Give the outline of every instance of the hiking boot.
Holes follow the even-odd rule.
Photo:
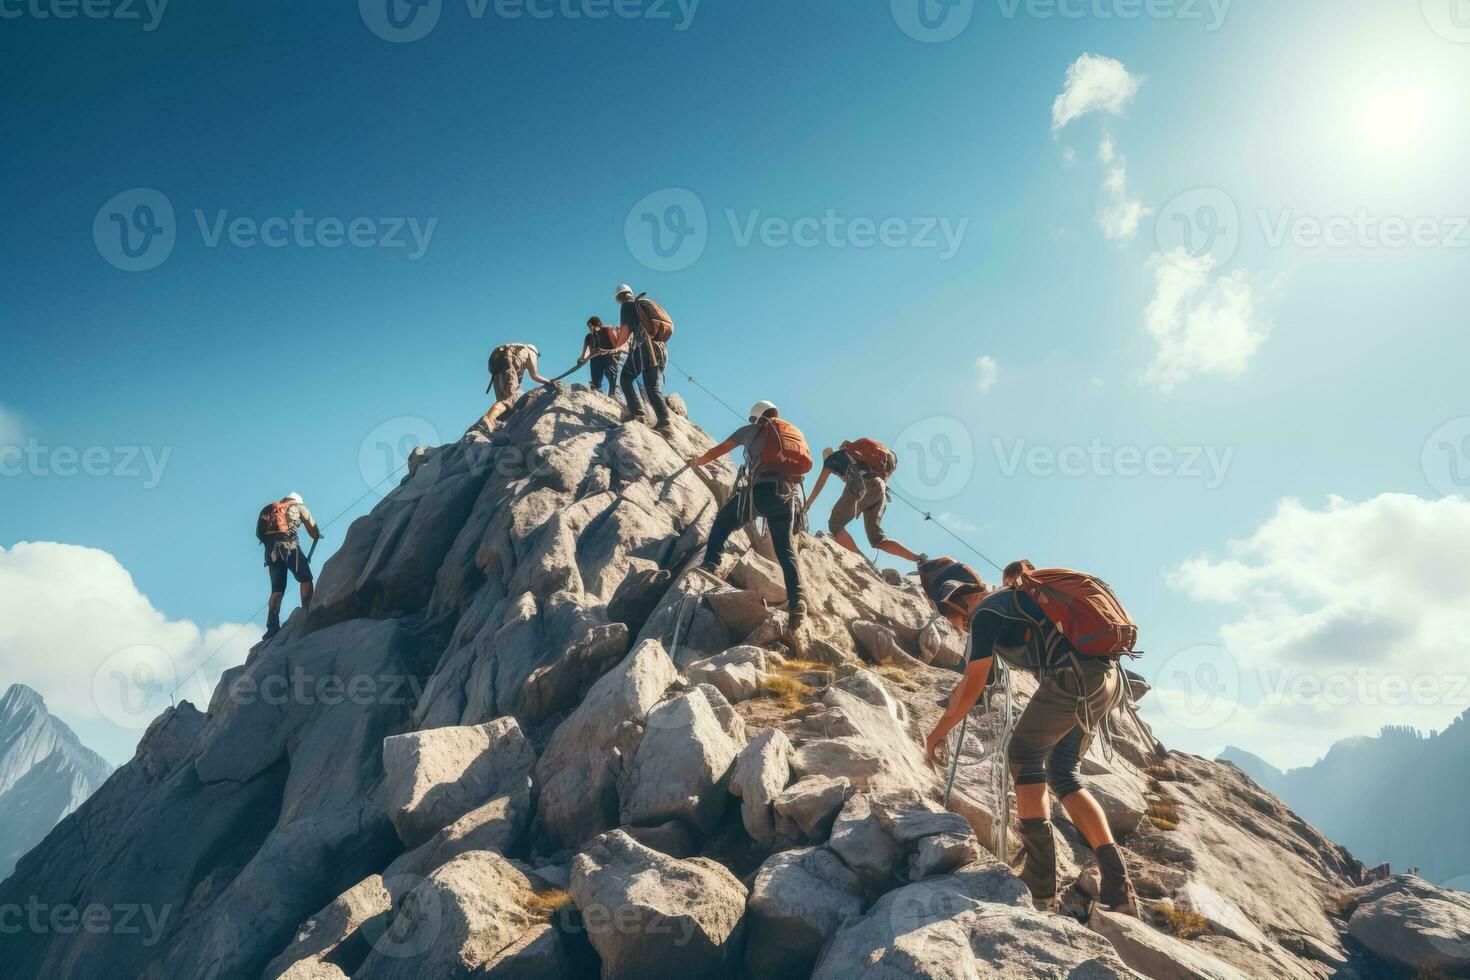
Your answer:
[[[1056,844],[1051,822],[1044,818],[1028,818],[1020,821],[1019,834],[1025,856],[1025,862],[1018,876],[1031,892],[1034,906],[1039,910],[1050,910],[1055,906],[1057,886]]]
[[[653,426],[653,432],[667,439],[671,438],[675,435],[671,422],[665,420]]]
[[[1136,896],[1122,852],[1115,843],[1096,848],[1095,853],[1102,879],[1097,900],[1106,910],[1137,917],[1138,913]]]
[[[793,636],[797,634],[806,620],[808,613],[808,607],[805,599],[798,599],[790,611],[788,621],[788,630]]]

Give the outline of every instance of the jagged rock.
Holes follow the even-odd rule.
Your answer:
[[[746,727],[743,719],[719,689],[707,683],[694,684],[693,689],[701,691],[705,696],[721,727],[730,738],[742,747],[747,741]]]
[[[722,820],[728,798],[728,775],[742,747],[726,733],[703,690],[696,688],[659,706],[648,715],[647,728],[620,783],[621,823],[651,825],[678,818],[706,832],[712,832]]]
[[[510,961],[528,955],[527,939],[541,939],[542,926],[527,908],[535,893],[527,876],[502,857],[489,852],[471,850],[421,879],[412,879],[412,888],[385,878],[389,890],[402,892],[395,896],[395,914],[384,932],[373,940],[373,950],[354,975],[354,980],[418,980],[425,977],[447,980],[509,972]],[[540,965],[549,957],[537,946],[528,951]]]
[[[936,785],[936,778],[926,767],[917,744],[891,714],[841,690],[831,688],[823,698],[829,710],[845,718],[847,730],[854,734],[802,743],[792,757],[791,768],[798,777],[825,775],[846,777],[856,788],[884,792],[898,791],[924,795]]]
[[[784,851],[769,858],[755,875],[747,908],[746,968],[753,978],[803,978],[809,976],[819,954],[841,925],[861,914],[860,883],[856,874],[824,846]]]
[[[688,825],[677,820],[672,820],[656,826],[626,826],[620,829],[641,844],[675,858],[687,858],[697,854],[698,849],[694,833]]]
[[[851,797],[844,806],[833,825],[828,844],[864,882],[869,891],[876,890],[894,879],[906,860],[904,849],[872,813],[872,798],[868,794],[860,793]]]
[[[708,683],[717,688],[726,699],[733,704],[749,699],[759,693],[766,674],[766,651],[754,646],[737,646],[714,657],[695,662],[684,671],[690,682],[695,684]]]
[[[620,622],[591,628],[552,663],[535,669],[525,681],[519,715],[532,724],[545,720],[560,712],[574,708],[591,684],[624,658],[629,651],[630,639],[627,625]]]
[[[660,603],[672,580],[672,575],[669,571],[655,567],[639,568],[635,566],[630,568],[608,604],[608,615],[610,620],[623,623],[632,631],[640,630]]]
[[[894,698],[879,678],[869,670],[859,668],[849,675],[839,678],[835,683],[835,687],[887,712],[897,722],[903,725],[907,720],[907,713],[902,704]],[[832,703],[830,696],[827,703]]]
[[[618,824],[617,774],[621,771],[621,756],[615,741],[625,723],[640,726],[678,675],[660,642],[649,640],[636,648],[621,664],[595,683],[577,709],[556,729],[536,765],[536,780],[540,787],[537,822],[554,842],[575,846]]]
[[[853,791],[850,781],[841,777],[809,776],[786,789],[777,796],[774,802],[777,832],[790,838],[814,842],[825,841],[830,833],[833,820]]]
[[[1186,942],[1156,931],[1137,918],[1108,912],[1094,904],[1088,926],[1109,941],[1126,965],[1153,980],[1247,980],[1247,975]]]
[[[765,729],[748,743],[738,756],[729,783],[730,792],[741,798],[742,821],[747,832],[756,843],[768,848],[775,843],[773,804],[790,780],[789,756],[791,749],[789,738],[779,729]]]
[[[384,872],[384,878],[400,878],[407,875],[422,877],[462,854],[472,851],[490,851],[506,854],[518,848],[526,830],[530,814],[530,798],[529,785],[523,785],[495,798],[464,815],[439,831],[425,843],[397,858]]]
[[[766,621],[772,611],[771,602],[759,593],[737,589],[717,589],[706,594],[705,600],[713,611],[730,629],[736,636],[747,636]]]
[[[389,913],[391,902],[380,876],[372,875],[344,893],[302,925],[290,946],[266,967],[261,980],[344,980],[370,953],[369,939],[363,934],[365,925],[376,920],[379,928]]]
[[[1009,977],[1135,978],[1106,940],[1072,920],[1031,909],[1027,889],[1003,866],[993,863],[909,885],[885,894],[865,915],[844,924],[824,952],[812,976],[814,980],[884,980],[901,977],[928,980],[986,976]]]
[[[1397,876],[1371,888],[1367,897],[1354,906],[1349,923],[1349,932],[1353,938],[1384,959],[1424,975],[1470,976],[1470,895],[1436,888],[1412,876]]]
[[[432,729],[388,738],[383,743],[384,773],[382,798],[401,840],[410,847],[417,847],[473,809],[494,798],[528,790],[535,754],[514,718],[501,718],[481,726]]]
[[[743,950],[746,887],[717,863],[701,858],[678,860],[639,844],[623,831],[614,831],[596,839],[574,860],[570,891],[583,920],[587,935],[600,956],[604,980],[640,980],[645,977],[724,978],[737,967]]]
[[[1259,928],[1232,902],[1213,888],[1198,879],[1187,882],[1174,893],[1173,900],[1176,908],[1196,914],[1205,920],[1215,932],[1232,937],[1257,949],[1265,949],[1269,942]]]

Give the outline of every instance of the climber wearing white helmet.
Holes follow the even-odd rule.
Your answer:
[[[701,569],[716,578],[724,548],[731,534],[760,517],[766,518],[775,552],[783,572],[789,608],[788,628],[794,640],[807,615],[807,602],[802,586],[796,548],[804,507],[802,501],[803,480],[814,464],[804,436],[795,426],[781,418],[776,404],[762,400],[751,407],[748,423],[711,450],[688,461],[690,467],[704,466],[742,447],[746,458],[736,490],[715,516]]]
[[[620,284],[614,297],[620,305],[620,326],[616,337],[614,353],[629,347],[631,353],[623,365],[619,379],[632,421],[647,421],[637,389],[637,382],[641,379],[647,400],[652,406],[656,421],[654,430],[667,438],[673,434],[669,411],[662,390],[663,373],[668,361],[667,346],[674,329],[671,319],[659,304],[643,295],[636,295],[630,285]]]
[[[491,435],[499,419],[514,406],[520,395],[522,377],[528,373],[533,381],[549,387],[553,382],[541,376],[538,370],[539,350],[534,344],[511,343],[496,348],[490,355],[489,364],[492,385],[497,399],[483,418],[470,429],[471,434],[478,431],[487,436]]]
[[[268,605],[267,640],[281,629],[280,616],[288,572],[299,582],[302,608],[308,609],[313,591],[313,576],[307,557],[301,553],[298,541],[298,529],[304,525],[314,542],[321,539],[322,533],[299,493],[294,492],[264,507],[257,520],[256,536],[265,548],[265,564],[269,570],[271,589]]]

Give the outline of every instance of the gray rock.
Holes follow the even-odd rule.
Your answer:
[[[1398,882],[1401,886],[1357,906],[1349,921],[1348,931],[1352,937],[1383,959],[1426,975],[1470,976],[1470,897],[1464,893],[1433,889],[1425,883],[1413,888],[1402,887],[1402,876]]]
[[[790,780],[789,755],[792,744],[781,729],[766,729],[751,739],[738,756],[729,783],[730,792],[741,798],[742,823],[751,838],[763,847],[771,847],[775,842],[773,804]]]
[[[648,717],[647,728],[619,785],[621,823],[653,825],[677,818],[708,833],[714,831],[722,819],[728,800],[728,775],[742,747],[724,731],[704,691],[696,688],[655,708]]]
[[[861,915],[860,884],[857,876],[825,846],[784,851],[767,859],[755,876],[747,908],[746,968],[751,976],[765,978],[803,978],[809,976],[820,953],[842,924]]]
[[[727,701],[733,704],[749,699],[759,693],[766,675],[766,652],[759,647],[737,646],[714,657],[695,662],[684,671],[692,684],[708,683],[718,689]]]
[[[1189,943],[1156,931],[1137,918],[1108,912],[1094,904],[1088,926],[1110,942],[1126,965],[1152,980],[1247,980],[1247,975]]]
[[[383,873],[384,878],[423,877],[462,854],[472,851],[492,851],[504,855],[518,848],[525,834],[530,813],[530,799],[529,786],[522,786],[495,798],[471,811],[439,831],[425,843],[397,858]]]
[[[641,845],[624,832],[615,831],[593,840],[574,860],[570,891],[583,919],[588,938],[600,956],[604,980],[631,980],[659,976],[687,978],[725,978],[738,966],[743,949],[746,888],[723,867],[707,859],[678,860]]]
[[[370,951],[369,941],[362,933],[365,924],[376,921],[380,928],[390,909],[390,898],[379,875],[372,875],[344,893],[302,925],[291,944],[266,967],[261,980],[334,980],[344,978],[364,960]]]
[[[1026,888],[999,863],[977,866],[955,874],[911,884],[884,895],[867,914],[842,926],[823,954],[812,976],[814,980],[887,980],[900,977],[922,980],[955,980],[980,977],[1135,978],[1106,940],[1070,919],[1032,910]]]
[[[853,791],[850,781],[841,777],[809,776],[789,787],[779,794],[774,802],[777,831],[813,844],[827,839],[836,816]]]
[[[514,718],[501,718],[483,725],[434,729],[391,737],[383,742],[384,773],[382,798],[401,840],[415,848],[472,810],[497,797],[529,790],[531,772],[536,762],[534,752]]]

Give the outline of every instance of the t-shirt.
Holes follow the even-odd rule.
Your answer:
[[[620,317],[620,323],[622,327],[627,327],[631,332],[631,341],[634,346],[640,345],[644,341],[645,333],[641,320],[638,314],[638,307],[636,301],[628,301],[621,304]]]
[[[584,340],[582,355],[583,359],[598,356],[608,356],[607,352],[611,350],[613,342],[605,337],[602,331],[608,328],[601,328],[596,333],[590,332]]]
[[[966,659],[967,663],[995,656],[1016,667],[1033,671],[1047,663],[1046,652],[1054,629],[1031,597],[1014,589],[1001,588],[983,599],[972,614]]]
[[[764,426],[759,423],[750,423],[738,429],[730,436],[730,440],[744,449],[746,466],[753,471],[755,461],[760,459],[767,435]]]

